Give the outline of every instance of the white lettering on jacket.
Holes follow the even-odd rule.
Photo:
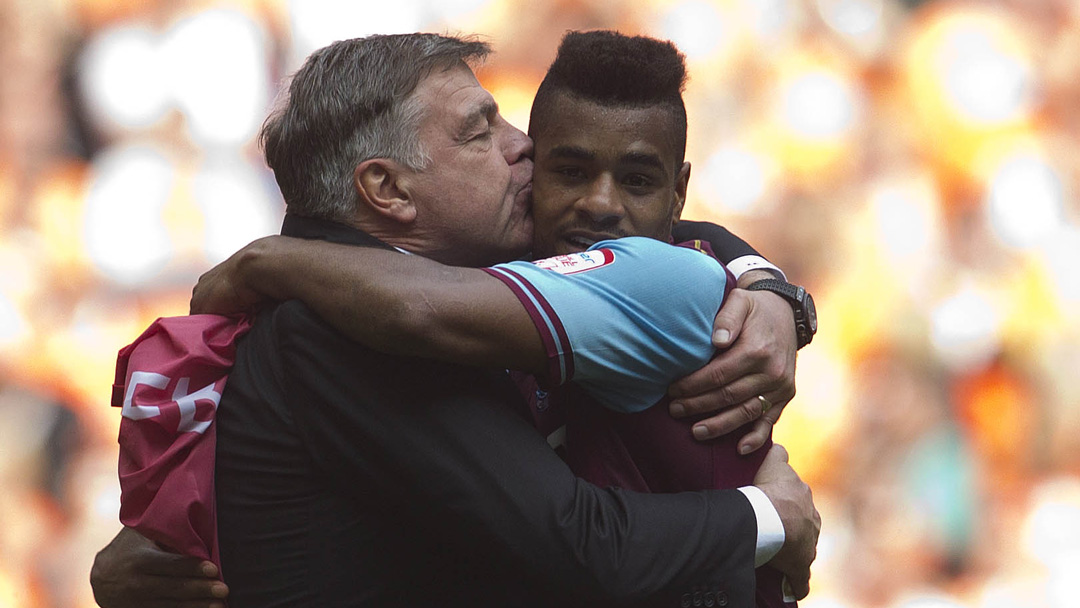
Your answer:
[[[121,415],[133,420],[138,420],[160,416],[163,408],[177,408],[179,412],[179,420],[178,433],[187,432],[203,433],[211,425],[212,420],[194,420],[198,401],[209,401],[216,410],[222,395],[214,389],[214,382],[194,392],[189,392],[190,379],[184,376],[178,380],[170,401],[156,405],[140,405],[134,403],[135,392],[140,384],[162,390],[166,388],[172,380],[167,376],[152,372],[134,371],[127,386]]]

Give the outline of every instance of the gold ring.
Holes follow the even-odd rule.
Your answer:
[[[772,407],[772,403],[768,399],[762,395],[758,395],[757,398],[761,405],[761,415],[763,416]]]

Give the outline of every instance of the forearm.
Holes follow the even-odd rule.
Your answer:
[[[422,257],[394,251],[280,237],[258,240],[238,258],[234,274],[243,287],[277,300],[300,299],[347,336],[371,348],[387,353],[426,357],[479,366],[493,366],[539,372],[544,370],[545,352],[531,321],[509,289],[479,269],[446,266]]]
[[[722,226],[708,222],[680,220],[673,229],[673,235],[675,242],[681,242],[697,239],[709,242],[718,259],[725,264],[736,258],[748,255],[759,255],[756,250],[745,241]]]
[[[709,222],[682,220],[674,227],[673,236],[676,243],[697,239],[708,242],[717,258],[727,266],[740,280],[740,286],[744,286],[741,280],[743,274],[754,271],[761,271],[767,273],[761,278],[776,278],[785,279],[783,271],[769,261],[753,247],[741,238],[723,227]]]

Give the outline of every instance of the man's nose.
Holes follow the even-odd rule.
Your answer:
[[[504,123],[507,130],[503,147],[505,158],[509,164],[514,164],[525,158],[533,158],[533,141],[523,132],[507,122],[500,115],[500,120]]]
[[[626,213],[619,199],[617,185],[613,177],[609,175],[603,174],[598,176],[590,182],[583,196],[578,199],[577,206],[578,212],[588,216],[591,221],[597,224],[610,225],[618,223]]]

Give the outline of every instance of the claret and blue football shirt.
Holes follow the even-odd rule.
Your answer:
[[[531,316],[544,341],[549,363],[546,381],[553,386],[572,381],[608,407],[621,412],[638,412],[659,402],[672,382],[705,365],[715,352],[710,340],[713,320],[735,282],[730,272],[706,251],[701,241],[678,247],[645,237],[629,237],[596,243],[586,251],[529,262],[516,261],[484,269],[512,289]]]

